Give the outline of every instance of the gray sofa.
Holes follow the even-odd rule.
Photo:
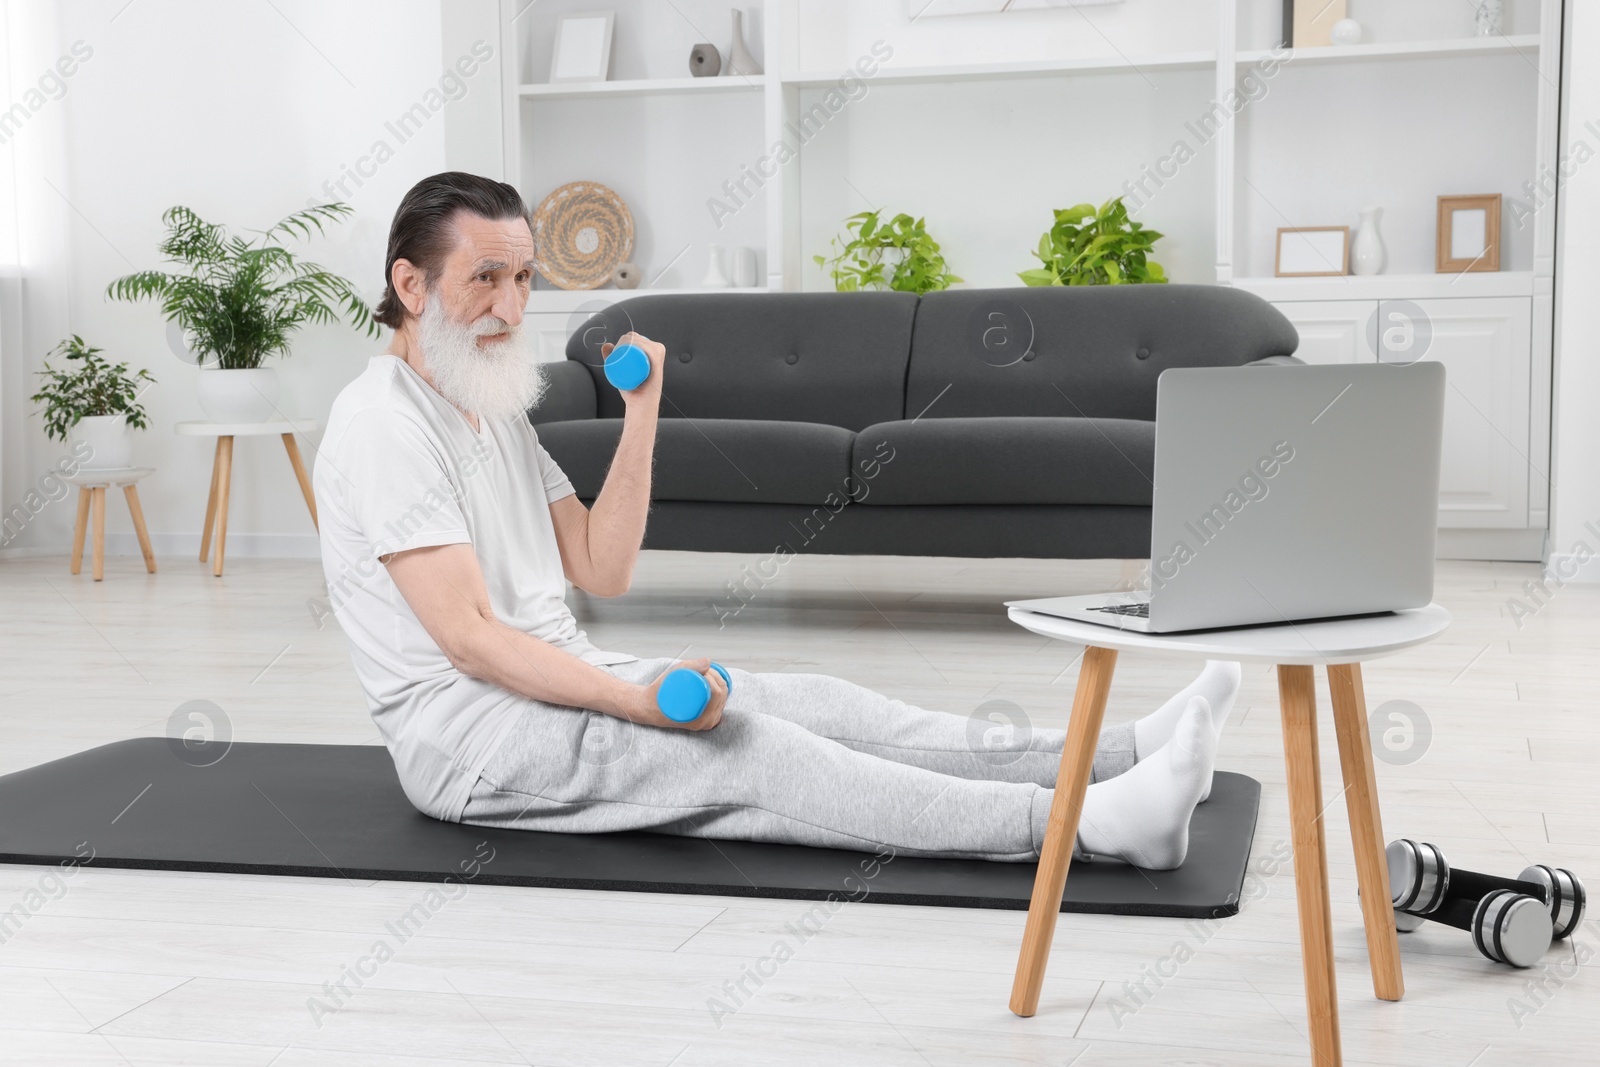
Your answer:
[[[624,404],[603,376],[599,345],[633,329],[666,345],[667,363],[646,548],[718,551],[1068,558],[1148,558],[1157,377],[1168,367],[1235,366],[1259,361],[1286,362],[1299,340],[1291,323],[1262,299],[1227,286],[1152,286],[968,289],[929,293],[816,293],[645,295],[621,301],[590,319],[572,335],[542,403],[529,413],[543,443],[587,502],[598,494],[618,440]]]

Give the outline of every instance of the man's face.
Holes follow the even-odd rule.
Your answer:
[[[448,317],[458,323],[471,324],[490,314],[512,328],[520,324],[532,284],[534,247],[530,229],[523,218],[491,220],[458,210],[453,220],[460,239],[445,261],[435,284]],[[507,340],[507,332],[482,335],[478,341],[480,348],[491,349]]]

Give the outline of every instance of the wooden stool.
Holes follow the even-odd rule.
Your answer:
[[[1148,650],[1275,665],[1277,669],[1311,1058],[1316,1067],[1338,1067],[1342,1060],[1333,953],[1314,689],[1314,666],[1325,666],[1330,690],[1374,990],[1379,1000],[1400,1000],[1403,986],[1360,664],[1432,640],[1450,624],[1450,613],[1435,603],[1425,608],[1367,617],[1161,635],[1053,617],[1017,608],[1008,609],[1010,620],[1037,634],[1086,646],[1009,1005],[1016,1015],[1028,1017],[1036,1012],[1118,650]]]
[[[81,469],[70,475],[63,475],[64,480],[79,487],[79,495],[70,570],[73,575],[81,573],[83,553],[91,512],[93,516],[92,580],[101,581],[104,575],[104,557],[105,493],[108,486],[117,485],[123,488],[148,573],[155,573],[157,569],[135,483],[154,471],[150,468],[117,468],[113,469]]]
[[[214,576],[221,576],[223,572],[231,482],[231,465],[235,437],[277,434],[281,437],[315,527],[317,516],[312,487],[295,440],[295,434],[315,431],[318,420],[304,419],[235,424],[194,421],[176,423],[173,430],[180,435],[217,437],[210,490],[199,556],[201,562],[207,561],[215,537]]]

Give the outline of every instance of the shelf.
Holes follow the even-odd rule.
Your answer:
[[[882,66],[871,78],[860,79],[870,84],[891,83],[943,82],[948,81],[1019,78],[1078,73],[1112,73],[1134,71],[1206,69],[1216,64],[1216,54],[1213,50],[1128,57],[1118,56],[1052,61],[895,68]],[[783,75],[783,85],[804,88],[836,87],[850,71],[812,71]]]
[[[1251,277],[1235,278],[1231,284],[1272,301],[1303,300],[1364,300],[1512,296],[1531,296],[1536,288],[1533,271],[1501,271],[1458,274],[1386,274],[1362,276],[1351,275],[1301,278]]]
[[[1307,63],[1346,62],[1484,54],[1538,53],[1541,37],[1536,34],[1511,36],[1475,37],[1413,41],[1381,42],[1283,50],[1241,50],[1236,53],[1236,65],[1252,64],[1275,55],[1284,67]]]
[[[525,84],[518,87],[518,95],[522,98],[546,99],[594,96],[617,96],[683,93],[759,92],[764,86],[764,75],[749,76],[663,78],[584,82],[539,83]]]
[[[715,293],[764,293],[768,291],[764,286],[750,287],[731,287],[723,289],[673,288],[621,290],[612,288],[588,290],[533,290],[524,310],[526,314],[543,313],[571,313],[592,302],[599,302],[608,305],[642,295],[673,295]]]

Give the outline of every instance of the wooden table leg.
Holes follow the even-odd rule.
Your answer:
[[[156,573],[157,567],[144,518],[135,485],[130,483],[123,487],[132,520],[148,573]]]
[[[219,447],[217,489],[217,501],[215,523],[215,544],[213,574],[218,577],[223,574],[231,479],[231,466],[234,438],[230,436],[220,436],[218,440]]]
[[[80,574],[91,503],[91,489],[85,486],[80,488],[74,534],[70,572],[74,575]]]
[[[93,517],[92,576],[95,581],[103,581],[104,569],[105,486],[96,486],[91,489],[91,506]]]
[[[1385,847],[1360,664],[1328,665],[1327,669],[1359,885],[1375,995],[1382,1000],[1397,1001],[1403,996],[1404,986],[1385,855]]]
[[[1081,667],[1057,781],[1031,899],[1009,1007],[1017,1016],[1032,1017],[1036,1011],[1068,874],[1068,870],[1118,652],[1091,646],[1086,649]]]
[[[304,466],[293,433],[283,433],[282,438],[292,466],[295,473],[315,528],[319,528],[317,513],[312,485]]]
[[[1338,1067],[1342,1062],[1323,825],[1313,668],[1306,665],[1278,665],[1278,676],[1302,957],[1313,1064],[1317,1067]]]
[[[216,443],[210,488],[199,556],[199,561],[204,562],[208,559],[215,521],[223,448],[222,439],[219,435]]]

